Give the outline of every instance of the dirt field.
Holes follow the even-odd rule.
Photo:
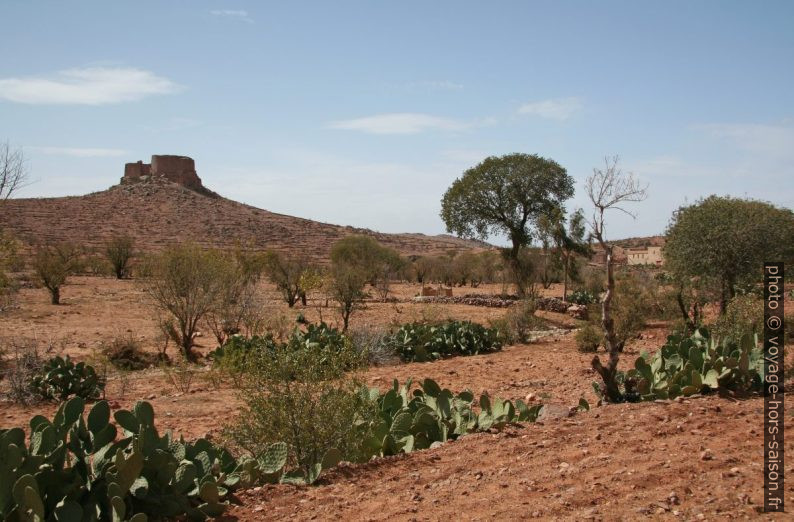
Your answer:
[[[742,399],[711,396],[678,401],[596,407],[568,418],[510,428],[504,432],[471,435],[433,450],[381,459],[362,465],[345,465],[323,476],[318,487],[267,486],[239,493],[240,505],[228,512],[227,520],[520,520],[530,518],[565,520],[705,519],[756,518],[762,505],[762,398]],[[147,350],[157,350],[161,343],[151,309],[136,282],[79,276],[63,289],[63,306],[50,306],[44,290],[24,289],[19,293],[19,307],[0,316],[0,330],[6,339],[37,339],[54,353],[67,353],[78,359],[91,359],[99,347],[118,336],[134,335]],[[372,368],[364,376],[371,386],[388,387],[393,379],[429,377],[454,390],[466,388],[515,400],[533,393],[535,401],[573,407],[582,396],[595,406],[589,355],[576,351],[572,332],[562,331],[532,344],[509,346],[495,354]],[[152,369],[123,376],[111,374],[106,394],[114,407],[130,407],[136,400],[147,399],[154,405],[160,430],[172,429],[189,437],[209,435],[217,437],[224,423],[233,416],[238,401],[232,388],[215,386],[204,371],[197,371],[187,393],[169,383],[162,370]],[[433,305],[404,302],[391,304],[371,303],[353,315],[352,327],[448,317],[483,322],[503,315],[505,310],[457,305]],[[53,415],[54,405],[26,407],[0,401],[0,426],[26,425],[32,414]],[[642,350],[651,352],[665,340],[666,324],[650,323],[640,339],[630,344],[622,360],[627,367]],[[291,311],[276,302],[272,289],[265,288],[274,301],[267,304],[274,317],[284,313],[290,322],[299,310],[309,318],[336,321],[336,312],[317,303]],[[405,299],[417,293],[418,285],[398,285],[395,295]],[[546,314],[559,324],[574,324],[568,317]],[[215,348],[210,335],[204,334],[202,350]],[[786,429],[793,429],[791,405],[786,413]],[[794,503],[794,485],[789,481],[787,500]],[[485,293],[499,293],[499,286],[476,289]]]

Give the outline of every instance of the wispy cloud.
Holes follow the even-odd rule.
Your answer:
[[[704,131],[711,137],[729,142],[740,149],[749,152],[777,158],[789,158],[794,157],[794,125],[748,124],[735,124],[709,124],[696,126],[695,128]]]
[[[142,125],[141,128],[147,131],[155,133],[172,132],[176,132],[201,126],[203,123],[197,119],[186,117],[173,117],[168,120],[150,125]]]
[[[210,13],[211,15],[225,18],[244,22],[249,23],[254,23],[253,19],[250,17],[248,12],[244,10],[237,10],[223,9],[221,10],[211,10]]]
[[[521,106],[518,110],[519,114],[533,115],[548,119],[552,119],[562,121],[569,119],[573,114],[582,108],[582,102],[580,98],[573,97],[550,99],[527,103]]]
[[[16,77],[0,79],[0,99],[27,104],[64,104],[97,105],[112,104],[139,100],[147,96],[174,93],[182,88],[170,80],[156,75],[149,71],[135,68],[115,67],[89,67],[63,70],[53,75],[44,77]]]
[[[60,147],[36,146],[26,147],[26,150],[30,150],[35,153],[39,153],[47,155],[69,156],[76,157],[116,157],[125,155],[129,152],[123,149],[101,148],[82,148]]]
[[[437,130],[446,131],[461,131],[473,127],[472,123],[465,122],[458,120],[420,113],[387,113],[354,119],[337,121],[329,124],[329,128],[358,131],[370,134],[415,134],[427,131]]]

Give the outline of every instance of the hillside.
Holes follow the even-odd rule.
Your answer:
[[[115,234],[127,233],[135,239],[139,248],[145,251],[155,251],[180,241],[193,241],[203,245],[225,248],[241,244],[257,250],[274,249],[286,252],[300,252],[316,260],[327,259],[331,244],[349,234],[366,234],[406,255],[440,254],[451,249],[464,250],[490,247],[486,243],[464,240],[447,235],[431,236],[420,234],[386,234],[364,229],[329,224],[270,212],[224,198],[208,191],[200,193],[168,180],[153,177],[141,182],[116,185],[107,190],[82,196],[47,198],[9,199],[0,206],[0,224],[25,243],[72,241],[90,247],[98,247]]]

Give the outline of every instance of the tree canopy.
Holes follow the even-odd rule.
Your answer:
[[[669,270],[679,277],[698,278],[713,285],[720,296],[721,313],[725,311],[728,301],[734,297],[738,286],[760,281],[762,277],[762,262],[779,260],[789,263],[794,259],[794,214],[791,210],[760,201],[727,197],[711,196],[692,205],[680,207],[674,214],[667,230],[667,239],[664,249],[665,263]]]
[[[476,166],[465,171],[461,177],[455,180],[443,196],[441,214],[448,232],[464,237],[485,239],[494,234],[506,234],[514,245],[511,257],[516,258],[520,247],[529,244],[533,236],[533,230],[540,216],[551,213],[574,194],[574,181],[564,168],[553,160],[534,155],[515,153],[499,157],[488,157]]]

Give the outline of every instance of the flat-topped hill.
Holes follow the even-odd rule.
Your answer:
[[[10,199],[0,204],[0,227],[6,228],[25,243],[71,241],[91,247],[101,247],[109,237],[125,233],[135,238],[138,248],[147,251],[158,250],[177,242],[192,241],[208,246],[228,248],[241,244],[257,250],[272,249],[288,252],[299,252],[318,260],[327,258],[331,245],[337,240],[349,234],[366,234],[406,255],[440,254],[452,249],[460,250],[489,248],[487,243],[464,240],[447,235],[429,236],[422,234],[386,234],[364,229],[329,224],[270,212],[221,197],[205,189],[198,192],[164,177],[147,176],[143,179],[114,186],[107,190],[82,196],[45,198]]]

